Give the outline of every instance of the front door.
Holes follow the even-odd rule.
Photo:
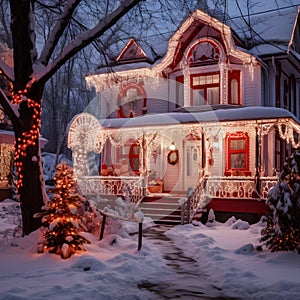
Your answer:
[[[184,175],[183,173],[184,189],[186,190],[190,187],[194,187],[197,181],[202,159],[201,156],[201,141],[199,140],[186,140],[184,143]]]

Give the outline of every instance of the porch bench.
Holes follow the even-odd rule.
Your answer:
[[[106,219],[108,217],[115,219],[121,220],[122,221],[133,222],[138,223],[138,251],[141,249],[142,245],[142,234],[143,220],[131,219],[127,219],[121,216],[118,216],[114,214],[111,214],[102,210],[96,208],[96,209],[103,217],[102,223],[101,226],[99,240],[101,240],[103,239],[105,227]]]

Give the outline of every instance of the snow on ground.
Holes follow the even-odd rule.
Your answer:
[[[109,232],[105,234],[103,241],[98,241],[98,236],[86,235],[92,244],[86,245],[87,251],[73,255],[71,258],[63,260],[58,255],[46,253],[42,254],[37,253],[37,243],[41,236],[39,230],[21,239],[18,227],[20,214],[19,205],[11,200],[6,200],[0,203],[0,300],[41,299],[52,297],[57,300],[68,299],[163,299],[146,289],[139,289],[137,285],[143,282],[158,282],[167,278],[176,280],[175,270],[169,266],[157,247],[149,240],[144,237],[142,250],[137,252],[137,235],[127,234],[136,231],[137,227],[135,223],[124,223],[122,229],[112,223]],[[250,226],[245,222],[231,218],[224,224],[213,222],[208,226],[198,223],[173,227],[165,234],[174,241],[177,247],[183,249],[186,255],[195,259],[197,268],[206,274],[210,284],[222,290],[222,295],[230,299],[300,299],[300,257],[297,253],[289,252],[283,252],[271,253],[264,250],[257,250],[258,241],[262,224],[258,223]]]

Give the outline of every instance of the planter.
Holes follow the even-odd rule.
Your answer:
[[[162,193],[162,185],[149,185],[148,187],[148,191],[151,193]]]
[[[8,187],[8,180],[1,180],[0,183],[0,187]]]

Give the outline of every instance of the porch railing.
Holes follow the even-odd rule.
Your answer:
[[[253,177],[232,176],[228,177],[221,177],[211,176],[209,177],[203,177],[193,192],[187,197],[187,201],[182,206],[182,224],[191,222],[196,213],[207,205],[212,198],[225,198],[248,199],[253,199],[266,200],[269,190],[277,183],[278,179],[277,177],[260,177],[258,180]]]
[[[196,188],[192,192],[192,190],[187,192],[187,199],[181,206],[181,224],[186,224],[191,222],[195,214],[198,210],[202,209],[206,206],[210,199],[206,194],[206,189],[207,181],[208,177],[202,176],[204,177],[201,177],[199,182]]]
[[[78,179],[78,183],[81,190],[84,195],[90,197],[102,194],[105,195],[111,195],[128,196],[131,202],[138,204],[143,199],[144,193],[144,181],[143,177],[131,176],[118,177],[114,176],[83,176]]]

